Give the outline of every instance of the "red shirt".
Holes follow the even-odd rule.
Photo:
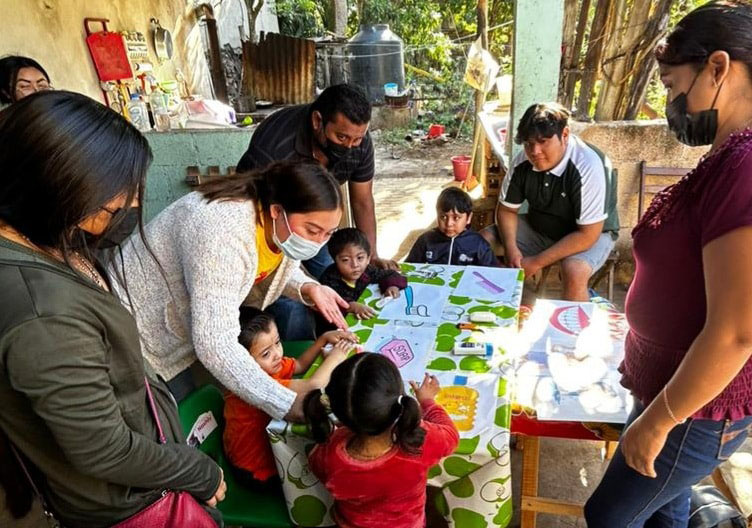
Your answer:
[[[334,518],[341,528],[423,528],[425,524],[426,485],[428,469],[453,452],[459,441],[458,431],[444,409],[433,401],[421,403],[424,415],[421,425],[426,431],[425,441],[419,454],[413,455],[401,451],[396,445],[389,452],[375,460],[363,461],[354,458],[347,453],[346,446],[354,434],[345,427],[338,428],[326,443],[316,446],[309,455],[310,468],[335,498]]]
[[[656,397],[673,375],[705,323],[707,310],[702,252],[705,245],[735,229],[752,225],[752,132],[748,131],[731,137],[719,151],[703,160],[684,182],[678,185],[680,198],[670,213],[664,214],[666,207],[656,207],[661,201],[659,195],[645,217],[635,229],[633,250],[636,267],[635,275],[626,300],[626,313],[631,329],[626,341],[625,358],[620,369],[623,375],[622,384],[646,405]],[[718,420],[726,418],[736,420],[752,413],[752,362],[748,361],[733,381],[713,400],[695,414],[695,418]]]
[[[231,463],[235,466],[251,473],[258,480],[264,481],[277,474],[277,472],[266,429],[272,418],[261,410],[250,405],[232,393],[228,393],[225,398],[224,415],[226,423],[223,438],[225,452]],[[294,374],[296,364],[295,359],[283,357],[280,370],[271,377],[287,387]]]

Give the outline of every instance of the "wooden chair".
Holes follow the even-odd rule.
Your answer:
[[[677,182],[688,173],[692,169],[686,168],[648,166],[646,160],[640,161],[640,180],[638,200],[638,220],[641,218],[646,207],[646,196],[649,195],[653,196],[673,184]]]
[[[607,279],[607,300],[614,302],[615,270],[619,260],[620,256],[618,250],[613,249],[603,266],[594,273],[590,281],[590,287],[594,289],[605,279]],[[560,270],[558,262],[544,268],[536,285],[536,292],[537,296],[544,298],[546,294],[546,284],[549,276],[552,269],[556,267]]]

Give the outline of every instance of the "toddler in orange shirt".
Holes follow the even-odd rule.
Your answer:
[[[350,350],[355,346],[357,339],[352,333],[341,331],[332,331],[324,334],[298,358],[285,357],[277,328],[272,316],[256,308],[242,307],[240,318],[241,331],[239,341],[264,371],[280,383],[301,395],[320,388],[327,384],[332,370],[345,359]],[[226,424],[223,439],[225,452],[235,470],[235,477],[246,486],[258,488],[276,481],[277,471],[266,430],[271,417],[261,410],[250,405],[231,392],[225,398],[224,416]],[[303,374],[320,354],[324,355],[323,363],[309,379],[293,379],[294,375]],[[322,350],[327,344],[334,345],[327,351]]]

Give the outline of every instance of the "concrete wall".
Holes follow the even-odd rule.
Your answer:
[[[208,166],[218,166],[223,174],[228,166],[235,166],[248,146],[252,132],[247,129],[193,130],[186,129],[172,132],[149,132],[145,135],[152,149],[154,158],[147,177],[147,188],[145,194],[145,221],[149,221],[160,211],[178,198],[192,190],[185,182],[186,167],[198,165],[204,174]]]
[[[596,146],[608,155],[619,172],[618,191],[618,200],[621,229],[617,245],[622,260],[631,261],[631,230],[637,222],[637,216],[640,170],[640,161],[646,160],[649,166],[678,167],[693,168],[709,147],[689,147],[679,143],[667,126],[665,120],[653,121],[628,121],[593,123],[572,123],[572,130],[586,141]],[[645,205],[646,209],[652,197],[648,197]]]
[[[0,0],[0,12],[4,13],[0,35],[0,55],[17,54],[33,57],[47,70],[55,87],[83,93],[103,102],[96,74],[85,40],[84,17],[108,18],[110,30],[137,30],[147,36],[150,58],[155,67],[154,72],[158,80],[174,79],[176,70],[180,69],[187,79],[191,92],[210,97],[209,73],[202,36],[202,28],[198,25],[193,12],[194,0]],[[221,42],[233,43],[239,39],[238,25],[244,24],[243,0],[212,0],[219,22]],[[173,59],[160,66],[154,54],[149,35],[149,22],[152,17],[157,18],[163,27],[171,32],[175,50]],[[257,30],[278,31],[272,0],[268,1],[257,23]],[[247,21],[243,30],[247,33]]]

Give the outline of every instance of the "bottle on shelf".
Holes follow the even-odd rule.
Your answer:
[[[146,104],[137,93],[131,94],[131,99],[128,105],[128,111],[132,124],[138,128],[140,132],[145,132],[151,130],[151,126],[149,120],[148,112]]]

